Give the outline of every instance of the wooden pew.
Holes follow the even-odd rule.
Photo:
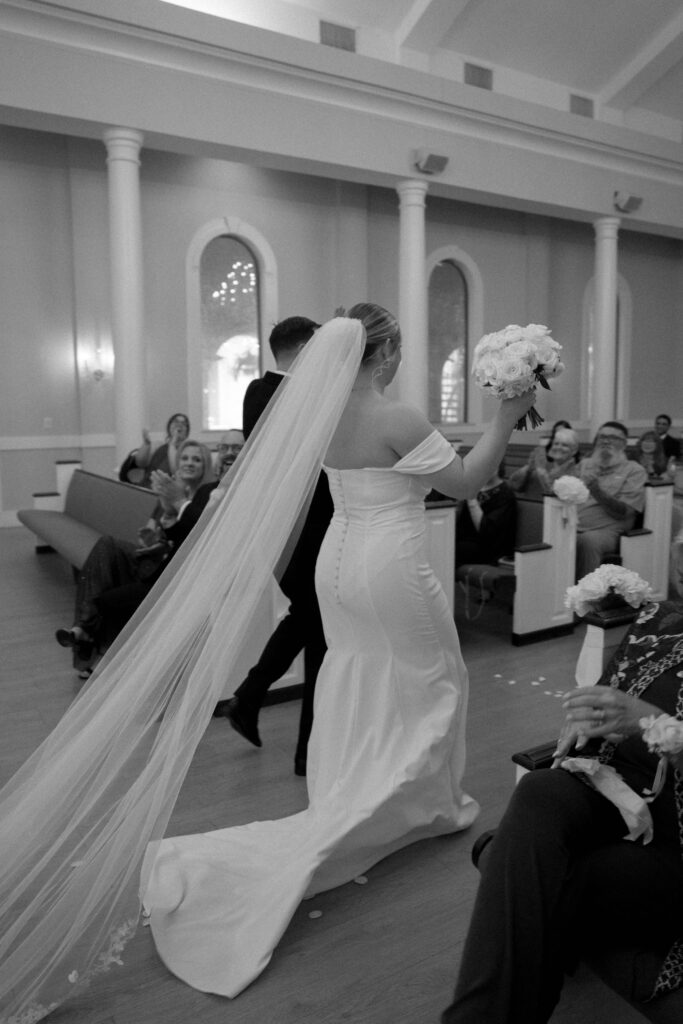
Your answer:
[[[513,618],[511,641],[516,646],[573,631],[574,614],[563,605],[566,589],[574,582],[576,543],[576,509],[572,506],[567,507],[555,497],[546,497],[541,500],[517,496],[517,541],[513,560],[504,559],[497,565],[461,565],[456,572],[456,580],[482,603],[494,597],[511,597]]]

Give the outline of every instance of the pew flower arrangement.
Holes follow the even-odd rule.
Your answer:
[[[525,327],[510,325],[499,331],[483,336],[475,347],[473,361],[473,372],[477,385],[499,399],[515,397],[535,388],[538,384],[549,390],[548,379],[559,375],[565,367],[558,356],[562,346],[551,337],[549,329],[544,325],[530,324]],[[540,426],[544,420],[533,406],[517,423],[517,429],[527,429],[527,417],[532,428]]]
[[[581,617],[607,606],[615,607],[625,603],[634,608],[638,608],[652,601],[653,595],[650,585],[635,572],[618,565],[604,564],[585,576],[576,584],[568,588],[565,597],[565,605]]]
[[[653,715],[640,719],[639,724],[643,732],[643,739],[650,751],[661,756],[668,755],[675,758],[683,752],[683,721],[667,714],[661,714],[657,716]]]
[[[576,477],[569,475],[564,475],[553,481],[553,490],[556,496],[564,503],[568,505],[577,505],[582,504],[587,501],[590,495],[588,489],[584,483]]]

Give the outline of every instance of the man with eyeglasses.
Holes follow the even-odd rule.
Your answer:
[[[233,464],[237,458],[244,445],[244,436],[241,430],[237,429],[231,429],[222,435],[216,447],[216,467],[218,476],[222,477]]]
[[[579,463],[579,475],[589,491],[590,497],[578,510],[577,555],[576,570],[578,579],[597,568],[605,555],[618,550],[620,535],[633,528],[637,514],[643,510],[647,475],[644,467],[626,457],[628,434],[626,427],[620,422],[608,421],[598,429],[592,454]]]

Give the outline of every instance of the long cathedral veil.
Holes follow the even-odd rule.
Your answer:
[[[146,880],[140,873],[148,843],[161,839],[189,764],[248,634],[250,621],[295,525],[345,405],[360,364],[365,331],[358,320],[338,318],[323,326],[306,346],[221,488],[226,493],[209,507],[187,541],[60,723],[0,794],[0,1024],[33,1024],[114,963],[135,931]]]

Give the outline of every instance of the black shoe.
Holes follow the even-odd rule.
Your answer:
[[[473,846],[471,854],[472,864],[477,868],[483,851],[494,837],[495,832],[492,830],[484,832],[478,837]]]
[[[58,629],[55,634],[55,637],[58,643],[63,647],[75,647],[79,641],[77,636],[72,629]]]
[[[294,766],[294,774],[301,777],[305,777],[306,773],[307,763],[306,758],[295,757]]]
[[[63,647],[75,649],[75,657],[84,662],[88,661],[92,658],[95,646],[94,641],[83,634],[78,634],[72,629],[58,629],[55,634],[58,643]]]
[[[257,724],[257,715],[253,713],[245,713],[244,708],[240,704],[239,698],[233,696],[227,703],[227,707],[223,713],[228,720],[233,729],[251,743],[257,747],[262,747],[262,742],[259,735]]]

